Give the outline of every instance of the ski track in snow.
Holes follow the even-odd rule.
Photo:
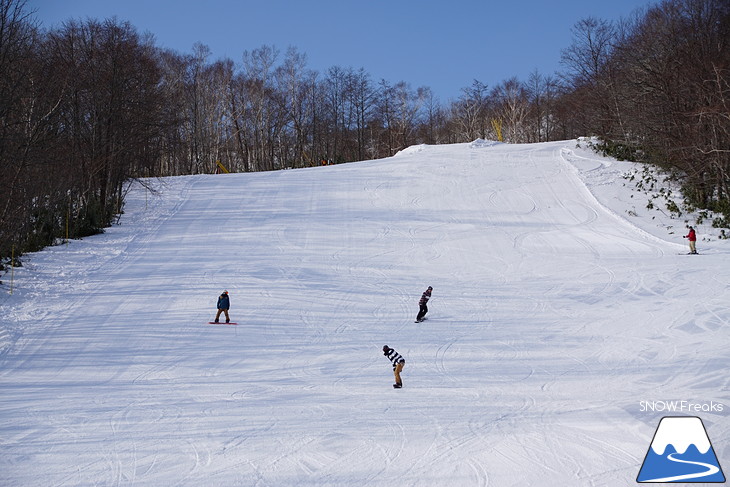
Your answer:
[[[15,274],[15,293],[0,295],[0,485],[299,485],[508,486],[541,485],[609,486],[633,484],[659,413],[639,412],[639,401],[681,399],[730,403],[728,245],[702,242],[703,257],[678,256],[685,243],[647,218],[630,220],[615,191],[626,191],[615,175],[628,165],[594,155],[570,142],[523,145],[483,143],[412,147],[392,158],[338,166],[267,173],[189,176],[149,182],[158,192],[133,187],[121,223],[104,234],[34,253]],[[726,412],[706,416],[721,464],[727,458],[729,425]],[[403,390],[393,391],[391,366],[379,350],[386,342],[406,357]],[[225,288],[231,293],[233,327],[211,327],[216,297]],[[435,287],[427,322],[414,324],[418,299],[428,285]]]

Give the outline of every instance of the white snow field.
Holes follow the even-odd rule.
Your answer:
[[[0,297],[0,486],[632,486],[662,416],[700,416],[726,475],[730,462],[730,244],[710,236],[709,226],[699,227],[698,256],[687,255],[685,216],[669,220],[668,211],[646,210],[647,198],[620,177],[634,165],[601,157],[571,141],[514,146],[477,140],[470,144],[412,147],[388,159],[335,166],[264,173],[190,176],[146,181],[158,190],[154,194],[134,184],[120,223],[100,235],[46,249],[28,257],[12,278],[4,274]],[[391,364],[380,350],[386,343],[406,357],[402,390],[394,390]],[[234,325],[210,325],[221,291],[230,291]],[[427,322],[414,324],[419,298],[429,284],[434,288]]]

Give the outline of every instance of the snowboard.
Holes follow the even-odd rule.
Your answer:
[[[427,320],[429,318],[424,318],[420,320],[417,320],[413,323],[420,323]]]
[[[208,322],[208,324],[221,325],[238,325],[238,323],[236,322],[228,322],[230,323],[222,322],[217,322],[219,323],[213,322]]]

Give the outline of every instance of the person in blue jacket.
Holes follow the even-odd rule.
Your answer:
[[[215,319],[215,323],[218,323],[221,313],[224,313],[226,318],[226,323],[230,322],[229,312],[228,311],[230,307],[230,302],[227,289],[219,297],[217,303],[217,308],[218,310]]]

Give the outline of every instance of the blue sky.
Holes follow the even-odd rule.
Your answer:
[[[404,80],[414,88],[427,85],[443,103],[457,98],[476,79],[492,87],[513,76],[524,81],[535,70],[547,75],[561,70],[560,54],[572,41],[571,29],[577,21],[590,16],[612,21],[627,16],[636,10],[657,3],[645,0],[512,0],[499,2],[490,0],[371,0],[367,1],[319,0],[27,0],[26,5],[45,28],[59,27],[64,20],[114,17],[128,21],[141,32],[150,32],[155,36],[157,45],[190,54],[196,41],[209,46],[212,52],[211,60],[225,57],[239,63],[243,52],[267,45],[276,46],[283,54],[290,45],[307,55],[308,68],[324,73],[332,66],[363,68],[376,82],[383,78],[393,84]]]

